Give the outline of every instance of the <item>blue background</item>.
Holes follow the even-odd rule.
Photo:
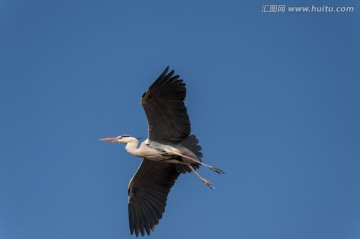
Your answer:
[[[65,238],[129,238],[127,207],[127,184],[141,161],[125,153],[123,146],[101,142],[99,138],[128,134],[140,137],[148,135],[146,118],[140,103],[140,96],[168,64],[185,80],[188,88],[187,104],[193,130],[203,146],[204,161],[225,170],[226,174],[221,176],[203,168],[199,172],[217,187],[213,192],[191,174],[181,175],[170,193],[165,215],[151,237],[158,238],[272,238],[281,239],[360,238],[360,93],[359,71],[360,55],[360,39],[359,4],[354,1],[342,1],[340,6],[355,6],[355,13],[261,13],[262,4],[284,4],[284,2],[228,1],[22,1],[1,0],[0,8],[0,238],[12,239]],[[321,5],[338,6],[338,1],[296,1],[296,6]]]

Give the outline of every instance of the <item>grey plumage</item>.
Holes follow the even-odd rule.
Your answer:
[[[134,156],[143,158],[141,165],[129,183],[128,192],[128,202],[129,224],[131,234],[140,235],[150,234],[155,228],[164,213],[166,205],[168,193],[178,177],[181,173],[194,172],[204,184],[214,189],[213,185],[207,180],[200,176],[196,169],[202,165],[218,173],[223,173],[223,171],[207,164],[203,163],[201,159],[202,155],[198,140],[195,135],[191,135],[191,128],[188,114],[184,102],[186,95],[186,85],[177,74],[174,77],[174,71],[168,72],[169,66],[164,71],[142,96],[141,103],[145,111],[148,121],[148,138],[139,145],[138,139],[127,135],[120,136],[112,138],[104,138],[100,140],[116,143],[126,144],[125,149]]]
[[[148,121],[148,133],[149,139],[159,142],[167,142],[178,143],[185,139],[191,132],[190,122],[184,102],[186,95],[186,87],[184,82],[180,79],[178,75],[173,76],[174,70],[167,74],[169,68],[168,66],[165,70],[143,95],[141,102],[146,114]]]
[[[143,236],[145,232],[141,229],[146,229],[146,233],[150,235],[150,229],[153,230],[158,223],[164,213],[168,194],[175,181],[179,175],[174,166],[174,165],[166,163],[156,162],[144,159],[139,168],[130,182],[129,187],[129,194],[128,203],[129,217],[130,231],[132,235],[135,231],[136,236],[139,236],[139,231]]]
[[[198,141],[194,135],[189,137],[191,130],[190,121],[184,101],[186,94],[186,85],[180,78],[178,74],[174,76],[174,71],[168,72],[169,66],[164,71],[142,96],[141,103],[145,111],[148,122],[148,139],[159,142],[164,142],[176,145],[181,143],[188,147],[200,158],[202,155],[200,151],[201,147],[197,145]],[[150,235],[150,229],[153,230],[158,223],[164,213],[168,194],[180,173],[192,172],[186,165],[181,165],[156,162],[144,159],[139,168],[130,182],[129,187],[129,205],[128,203],[130,230],[132,235],[135,231],[136,236],[146,234]]]

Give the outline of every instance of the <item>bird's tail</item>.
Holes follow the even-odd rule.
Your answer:
[[[196,155],[198,159],[197,160],[201,161],[201,157],[204,155],[201,152],[201,146],[197,144],[199,143],[199,142],[195,135],[189,135],[185,140],[181,142],[181,145],[191,151]],[[188,166],[179,164],[176,164],[175,166],[177,171],[180,173],[192,172],[191,171],[191,170]],[[194,165],[193,163],[193,167],[197,169],[198,167],[199,169],[199,164],[195,163]]]
[[[196,155],[199,160],[200,162],[201,160],[200,158],[204,155],[201,152],[201,146],[197,144],[199,143],[199,142],[195,135],[191,135],[189,136],[180,144],[191,151]]]

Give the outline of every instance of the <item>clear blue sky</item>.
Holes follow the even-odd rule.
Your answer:
[[[360,239],[360,80],[359,76],[360,54],[360,5],[354,1],[342,1],[340,6],[355,6],[355,13],[261,13],[262,4],[284,4],[277,1],[76,1],[0,0],[0,239],[30,239],[129,238],[127,206],[127,184],[141,161],[126,154],[123,146],[101,142],[99,138],[127,134],[146,138],[147,123],[140,101],[140,96],[168,64],[187,82],[188,91],[187,104],[193,130],[203,146],[204,161],[225,170],[227,174],[221,176],[205,169],[198,171],[215,185],[218,190],[212,191],[191,174],[181,176],[170,193],[165,215],[151,237],[156,238],[185,238],[304,239]],[[337,5],[340,1],[297,1],[296,6],[319,5]]]

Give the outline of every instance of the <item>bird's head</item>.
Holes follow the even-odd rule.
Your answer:
[[[104,138],[100,139],[100,140],[108,142],[118,143],[122,144],[126,144],[130,142],[136,138],[126,135],[122,135],[124,136],[119,136],[112,138]]]

